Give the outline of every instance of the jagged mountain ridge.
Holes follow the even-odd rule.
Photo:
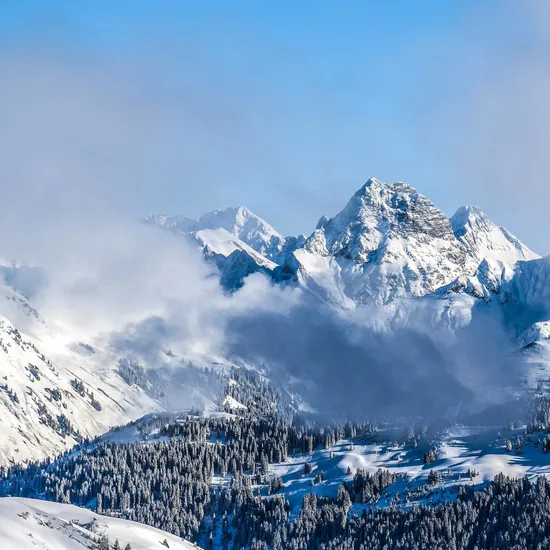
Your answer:
[[[306,286],[314,285],[325,290],[329,300],[338,302],[337,293],[342,291],[345,296],[340,298],[344,304],[385,303],[395,298],[420,296],[434,291],[463,273],[463,265],[468,265],[470,260],[467,250],[455,237],[449,219],[426,198],[409,185],[402,183],[386,185],[372,177],[350,200],[344,209],[332,219],[322,222],[306,242],[304,248],[294,253],[298,265],[296,278]],[[327,273],[332,274],[327,281]]]
[[[266,273],[279,283],[294,283],[329,303],[346,308],[367,304],[383,304],[399,298],[419,297],[436,292],[440,289],[469,292],[481,298],[498,292],[502,282],[512,276],[515,262],[535,259],[539,257],[505,229],[494,224],[478,207],[461,207],[450,219],[426,197],[405,182],[387,184],[371,177],[353,196],[341,212],[332,218],[322,217],[311,235],[306,240],[302,236],[284,238],[267,223],[244,207],[205,214],[196,224],[182,216],[149,216],[145,221],[163,228],[193,236],[203,247],[206,256],[214,260],[220,269],[225,289],[239,288],[247,275],[259,271]],[[224,238],[218,237],[223,229]],[[213,231],[218,238],[212,238]]]
[[[445,322],[453,329],[468,323],[477,300],[496,303],[496,309],[503,308],[496,316],[503,319],[511,338],[517,338],[517,347],[531,347],[535,341],[540,349],[547,347],[546,330],[540,330],[540,323],[550,322],[550,299],[543,283],[550,275],[550,266],[506,229],[493,223],[477,206],[460,207],[450,219],[426,197],[405,182],[386,184],[371,177],[353,196],[342,210],[332,218],[321,217],[315,229],[307,239],[298,238],[275,265],[269,264],[266,257],[258,261],[258,250],[251,253],[245,249],[246,243],[228,249],[204,247],[205,254],[218,263],[224,288],[232,291],[241,287],[246,276],[261,271],[278,284],[294,284],[325,302],[346,309],[369,305],[391,306],[393,318],[402,324],[413,306],[398,305],[403,300],[433,297],[441,306],[434,307],[434,324]],[[232,230],[231,239],[237,242],[241,224],[227,218],[228,212],[233,216],[243,209],[225,211],[223,218],[226,227]],[[474,301],[451,302],[449,308],[442,305],[452,296],[472,297]],[[206,215],[211,224],[219,215]]]

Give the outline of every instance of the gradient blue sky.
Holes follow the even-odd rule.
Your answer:
[[[547,219],[550,132],[546,130],[548,118],[548,11],[541,2],[446,0],[348,2],[146,1],[5,0],[0,6],[0,67],[8,93],[0,92],[0,114],[5,120],[3,181],[22,183],[17,178],[27,178],[29,195],[48,187],[53,204],[61,194],[72,199],[60,201],[64,208],[80,207],[83,201],[109,206],[132,217],[159,211],[197,216],[208,210],[244,204],[286,234],[311,232],[321,214],[334,215],[370,175],[386,181],[406,180],[451,215],[461,204],[476,204],[542,254],[549,252],[550,223]],[[52,180],[23,171],[14,159],[39,159],[60,158]]]

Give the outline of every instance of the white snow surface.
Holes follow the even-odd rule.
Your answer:
[[[125,548],[126,544],[130,543],[132,550],[164,550],[168,547],[162,543],[167,540],[170,549],[179,550],[186,550],[198,547],[178,537],[146,525],[130,521],[96,514],[88,510],[71,505],[32,499],[9,498],[0,498],[0,549],[5,550],[21,550],[26,549],[49,550],[80,550],[89,549],[91,544],[98,542],[101,535],[107,535],[112,546],[117,538],[121,548]]]
[[[223,402],[223,405],[231,409],[232,410],[243,410],[247,409],[247,407],[232,397],[230,396],[226,396]]]
[[[470,255],[478,265],[478,275],[491,290],[497,290],[501,281],[509,279],[512,275],[515,264],[520,261],[533,260],[541,257],[532,251],[507,230],[493,223],[478,207],[472,206],[460,207],[451,219],[451,223],[456,237],[464,244]]]
[[[242,206],[237,208],[228,208],[225,210],[218,210],[202,215],[197,225],[197,229],[216,229],[220,228],[224,229],[261,254],[265,254],[275,241],[284,240],[284,237],[278,233],[275,229],[264,220],[249,210]]]

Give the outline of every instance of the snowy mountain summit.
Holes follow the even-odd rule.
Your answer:
[[[285,238],[280,234],[268,223],[245,207],[241,206],[236,208],[228,208],[224,210],[215,210],[202,215],[198,222],[181,215],[171,216],[161,215],[151,215],[145,218],[144,222],[178,233],[195,237],[199,242],[203,241],[205,246],[209,245],[214,253],[227,255],[238,249],[251,249],[270,262],[279,263],[284,256],[286,249],[292,246],[296,241],[296,237]],[[215,235],[218,237],[218,243],[210,243],[210,238]],[[225,241],[223,244],[219,242],[221,235]],[[228,253],[227,246],[231,249]],[[229,244],[232,239],[234,243]],[[242,247],[243,242],[246,247]]]
[[[411,186],[401,182],[386,184],[372,177],[353,196],[343,210],[331,219],[321,218],[314,233],[308,238],[303,249],[296,250],[287,263],[285,275],[332,303],[346,307],[353,307],[363,304],[385,304],[397,298],[421,297],[446,287],[470,291],[481,297],[497,291],[505,270],[511,276],[515,262],[539,257],[508,232],[490,221],[477,207],[463,207],[450,219],[427,198]]]
[[[330,301],[359,304],[374,302],[385,303],[395,298],[424,295],[451,281],[463,272],[463,266],[469,263],[468,251],[455,237],[449,219],[427,198],[405,183],[385,184],[371,177],[353,196],[343,210],[331,219],[319,222],[318,227],[305,243],[304,249],[295,252],[298,266],[297,278],[307,286],[323,289]]]

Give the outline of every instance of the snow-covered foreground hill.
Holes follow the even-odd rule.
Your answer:
[[[152,527],[130,521],[99,515],[88,510],[71,505],[21,498],[0,498],[0,549],[5,550],[21,550],[25,549],[48,550],[68,550],[101,549],[100,543],[103,535],[107,537],[109,544],[108,548],[112,548],[117,540],[122,550],[129,544],[132,550],[159,550],[168,548],[176,550],[185,550],[197,547],[173,535]]]

